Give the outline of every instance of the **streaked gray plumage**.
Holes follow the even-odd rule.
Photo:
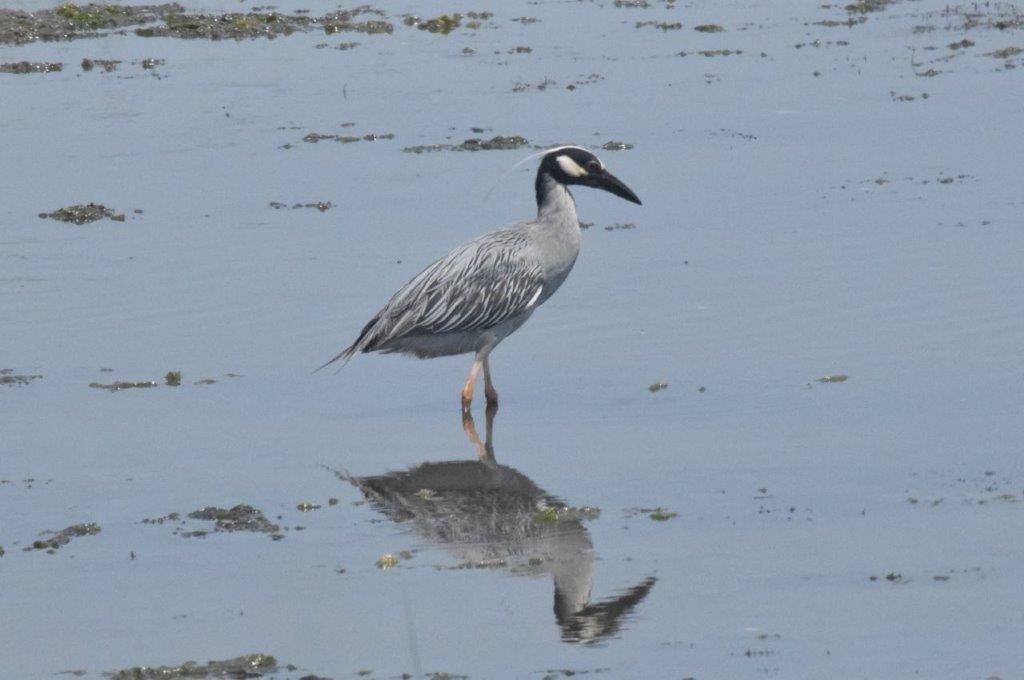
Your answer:
[[[634,202],[641,203],[627,187],[605,170],[600,160],[582,147],[568,146],[548,150],[539,167],[535,185],[538,207],[538,219],[486,234],[458,248],[425,269],[394,294],[385,306],[365,325],[355,342],[329,361],[347,360],[359,352],[406,353],[425,358],[472,352],[477,354],[463,393],[463,406],[468,407],[479,368],[484,369],[488,402],[496,403],[497,397],[490,380],[488,354],[498,343],[525,323],[534,310],[554,293],[569,273],[579,252],[581,238],[575,202],[566,185],[579,184],[601,188]]]

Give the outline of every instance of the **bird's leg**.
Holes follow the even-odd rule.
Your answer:
[[[479,355],[474,360],[470,371],[461,394],[462,404],[462,409],[464,414],[469,411],[475,387],[477,377],[483,363]]]
[[[495,462],[493,443],[493,423],[497,410],[497,405],[490,404],[485,408],[486,422],[486,441],[481,442],[475,426],[474,419],[469,409],[464,409],[462,413],[462,422],[463,428],[470,442],[476,450],[479,460],[485,462]]]
[[[498,402],[498,395],[492,383],[489,361],[489,356],[485,354],[482,363],[484,373],[485,389],[485,394],[488,405],[497,407]]]

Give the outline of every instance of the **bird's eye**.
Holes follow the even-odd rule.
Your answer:
[[[600,172],[601,168],[600,163],[595,160],[589,160],[585,165],[586,171],[594,173]]]

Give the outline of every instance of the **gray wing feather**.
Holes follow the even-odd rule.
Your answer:
[[[357,352],[379,349],[389,341],[408,335],[485,330],[530,309],[537,300],[544,283],[541,266],[529,256],[528,242],[521,230],[509,229],[489,234],[459,248],[429,266],[400,289],[365,327],[356,342],[328,363],[341,359],[348,359]]]

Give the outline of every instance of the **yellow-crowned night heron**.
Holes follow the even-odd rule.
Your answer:
[[[426,268],[400,289],[364,327],[354,343],[322,366],[348,359],[360,352],[404,353],[426,358],[472,352],[476,354],[462,393],[462,407],[468,410],[480,368],[484,373],[487,403],[497,404],[497,394],[492,383],[488,358],[494,347],[523,324],[535,310],[557,290],[572,269],[580,248],[581,234],[574,200],[567,186],[580,185],[603,189],[634,203],[642,203],[628,187],[606,170],[602,161],[586,149],[576,146],[562,146],[546,151],[539,166],[535,184],[538,211],[536,219],[492,232],[460,247]]]

